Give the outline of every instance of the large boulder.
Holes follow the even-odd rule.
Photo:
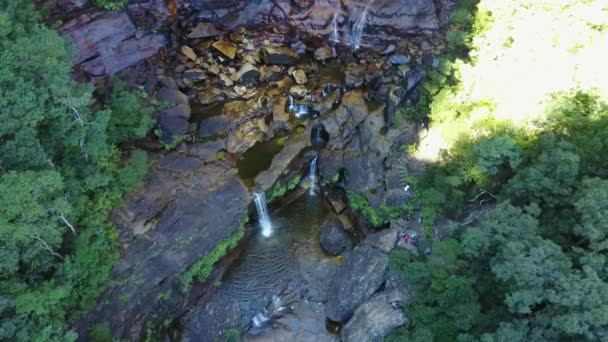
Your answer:
[[[372,341],[382,341],[383,337],[389,333],[394,329],[407,323],[407,317],[401,308],[393,307],[392,303],[397,302],[403,302],[406,296],[400,291],[395,289],[391,291],[379,293],[363,304],[356,310],[353,316],[344,327],[341,332],[342,341],[347,342]]]
[[[385,281],[389,260],[387,254],[364,243],[354,248],[352,253],[346,257],[346,261],[344,265],[335,275],[332,280],[329,292],[327,306],[327,316],[330,320],[340,322],[346,322],[353,314],[355,309],[373,295],[381,286]]]
[[[174,317],[182,305],[184,289],[180,275],[209,253],[222,241],[234,235],[241,225],[242,216],[250,202],[250,197],[244,185],[236,176],[236,171],[220,162],[206,164],[193,152],[192,156],[173,152],[156,160],[145,184],[142,189],[127,196],[124,206],[116,210],[110,217],[120,231],[119,243],[122,247],[121,259],[112,272],[110,285],[100,297],[97,307],[77,324],[80,338],[86,340],[91,323],[106,323],[115,338],[138,341],[148,319],[162,320]]]
[[[168,42],[163,34],[150,34],[136,35],[137,29],[126,12],[112,12],[101,16],[83,16],[67,23],[62,27],[62,31],[67,35],[76,47],[77,53],[73,63],[80,66],[93,76],[112,75],[143,60],[156,54]]]
[[[352,247],[352,242],[350,238],[346,232],[345,232],[341,223],[337,218],[332,218],[324,223],[321,227],[320,237],[320,241],[321,245],[326,252],[333,255],[337,255],[348,249]]]
[[[187,320],[188,324],[184,328],[182,342],[212,342],[220,340],[226,340],[227,331],[236,327],[240,324],[241,316],[241,311],[237,302],[233,299],[221,292],[217,292],[211,298],[200,310],[196,310]]]

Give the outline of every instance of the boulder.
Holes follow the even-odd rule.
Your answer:
[[[371,234],[366,237],[366,242],[371,246],[380,250],[385,253],[390,253],[394,249],[398,239],[400,230],[392,226],[387,229],[383,229],[378,232]]]
[[[298,70],[293,71],[292,75],[297,84],[302,85],[307,83],[308,81],[305,71],[301,69],[296,69]]]
[[[237,46],[229,42],[225,41],[217,41],[212,44],[213,48],[215,49],[225,57],[229,59],[234,59],[236,56],[237,50]]]
[[[350,238],[346,232],[345,232],[341,223],[338,219],[332,218],[327,221],[321,226],[320,233],[320,242],[325,252],[332,255],[336,255],[340,254],[344,251],[352,247],[352,242]]]
[[[286,47],[265,47],[262,51],[262,58],[265,64],[270,65],[291,65],[296,64],[299,59],[299,55],[290,49]]]
[[[238,81],[242,84],[250,85],[254,85],[258,83],[261,77],[261,73],[257,67],[250,63],[244,63],[241,67],[237,73],[232,77],[233,80]]]
[[[166,102],[170,104],[177,105],[181,104],[185,105],[189,105],[189,101],[187,96],[176,88],[162,87],[158,90],[157,96],[158,100]]]
[[[333,51],[327,46],[324,46],[320,47],[315,50],[314,57],[316,60],[323,61],[327,60],[333,57]]]
[[[368,245],[364,242],[354,248],[350,254],[346,257],[346,262],[334,276],[331,283],[328,297],[327,308],[327,316],[330,320],[338,322],[346,322],[353,314],[356,308],[374,294],[381,286],[384,282],[388,267],[388,255]]]
[[[68,36],[76,48],[78,54],[72,63],[80,66],[89,73],[96,76],[112,75],[141,61],[156,54],[167,42],[165,36],[160,34],[153,34],[135,35],[137,29],[125,11],[119,11],[100,16],[83,16],[66,23],[60,30]]]
[[[225,142],[220,140],[217,141],[210,141],[203,143],[199,144],[195,144],[188,147],[189,154],[195,157],[199,160],[204,163],[210,163],[218,161],[217,153],[225,149]]]
[[[199,22],[197,25],[191,32],[187,37],[192,39],[199,38],[205,38],[217,36],[221,34],[221,33],[216,27],[213,23],[205,22]]]
[[[393,308],[391,303],[396,302],[403,302],[406,296],[400,290],[393,290],[391,291],[379,293],[357,308],[353,316],[341,331],[341,337],[343,342],[376,341],[380,341],[393,330],[407,323],[407,318],[404,312],[401,308]]]
[[[400,65],[409,63],[410,60],[408,56],[401,54],[396,54],[389,57],[389,62],[392,64],[396,65]]]
[[[226,340],[226,333],[231,329],[239,325],[241,317],[241,312],[237,302],[228,296],[220,292],[216,292],[211,298],[202,308],[194,312],[191,316],[187,317],[187,323],[184,328],[182,342],[212,342],[220,340]]]
[[[198,136],[204,138],[208,138],[216,135],[220,133],[226,129],[230,123],[230,121],[228,117],[224,115],[217,116],[213,116],[203,120],[199,122]]]

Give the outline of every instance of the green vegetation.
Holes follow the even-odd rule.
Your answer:
[[[234,328],[230,328],[226,333],[226,335],[225,342],[237,342],[241,341],[240,337],[240,333],[238,329]]]
[[[126,0],[92,0],[92,1],[94,5],[103,9],[110,10],[117,10],[122,8],[126,6],[128,1]]]
[[[149,112],[140,98],[128,92],[123,85],[115,82],[108,103],[92,105],[93,87],[75,83],[71,78],[71,49],[57,33],[45,27],[32,2],[11,0],[0,2],[0,164],[0,253],[2,257],[0,268],[0,340],[21,341],[68,341],[76,339],[76,334],[66,329],[66,324],[91,307],[118,257],[115,229],[106,220],[110,210],[120,204],[123,193],[140,185],[147,168],[145,151],[120,151],[116,145],[145,135],[149,127]]]
[[[278,182],[276,183],[275,183],[271,190],[271,192],[268,201],[269,202],[282,197],[286,194],[287,190],[287,188],[279,182]]]
[[[383,203],[377,209],[371,205],[365,196],[354,192],[348,192],[347,195],[350,208],[361,215],[368,224],[373,227],[379,228],[387,224],[392,220],[409,215],[413,213],[413,205],[409,202],[396,207],[390,207]]]
[[[89,336],[92,342],[112,342],[113,340],[112,334],[110,328],[105,324],[95,324],[90,328],[90,332]]]
[[[198,281],[203,282],[206,280],[213,270],[213,266],[232,249],[237,245],[244,235],[245,230],[244,226],[248,219],[245,213],[241,221],[241,225],[237,232],[226,238],[220,242],[206,255],[194,264],[185,272],[181,276],[182,289],[185,293],[189,289],[192,284],[193,280],[197,279]]]
[[[301,180],[301,176],[299,175],[290,180],[287,186],[287,190],[289,190],[290,191],[295,189],[299,184]]]
[[[496,2],[481,0],[473,14],[475,2],[465,2],[454,15],[454,24],[448,35],[447,55],[439,69],[430,73],[425,85],[426,102],[421,103],[432,122],[426,141],[421,142],[414,156],[434,162],[422,177],[413,182],[414,192],[422,204],[425,226],[430,227],[439,214],[461,221],[451,239],[433,243],[433,256],[413,259],[403,251],[395,251],[391,256],[391,271],[401,275],[417,294],[414,300],[406,305],[410,324],[388,337],[390,341],[600,341],[608,339],[608,226],[604,221],[608,214],[608,161],[601,157],[608,153],[608,85],[604,65],[594,57],[608,39],[605,1],[525,1]]]

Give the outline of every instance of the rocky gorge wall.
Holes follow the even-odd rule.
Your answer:
[[[453,3],[446,0],[377,0],[367,3],[354,1],[238,0],[213,1],[131,0],[125,10],[108,13],[89,7],[86,1],[56,0],[67,19],[61,29],[77,47],[76,66],[92,80],[103,80],[114,74],[143,89],[164,106],[155,113],[162,142],[175,148],[168,153],[158,142],[151,143],[152,169],[143,188],[127,197],[125,205],[110,217],[119,229],[122,258],[112,274],[113,281],[90,314],[78,323],[80,339],[86,340],[89,327],[94,323],[107,323],[116,338],[142,339],[150,325],[171,322],[194,306],[205,307],[201,297],[182,290],[182,276],[223,241],[237,233],[249,208],[253,191],[272,192],[278,181],[285,188],[289,179],[302,174],[311,155],[310,131],[315,124],[322,124],[329,136],[329,144],[319,155],[319,173],[326,182],[341,173],[349,175],[339,186],[363,195],[374,205],[397,206],[410,198],[402,179],[407,162],[401,147],[416,142],[418,126],[404,120],[392,123],[397,107],[416,100],[424,69],[435,64],[433,56],[442,46],[437,34]],[[346,264],[358,265],[363,274],[372,268],[360,264],[371,255],[378,258],[376,276],[365,288],[354,291],[362,295],[354,299],[351,280],[358,277],[343,267],[332,280],[334,297],[328,304],[332,319],[345,322],[356,313],[356,308],[370,298],[386,280],[387,252],[360,246]],[[236,162],[258,143],[286,135],[284,146],[272,159],[269,167],[251,179],[240,178]],[[366,5],[370,6],[362,38],[362,49],[354,51],[349,47],[352,26]],[[330,42],[335,19],[340,41]],[[349,327],[348,334],[358,336],[364,332]],[[197,320],[184,323],[196,327]]]

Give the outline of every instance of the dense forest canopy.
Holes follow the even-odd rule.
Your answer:
[[[65,324],[90,307],[118,257],[115,242],[115,229],[106,222],[109,211],[121,201],[122,194],[137,186],[146,170],[146,155],[142,150],[119,151],[118,144],[144,136],[150,128],[152,119],[141,98],[127,90],[123,84],[116,82],[105,104],[93,104],[93,87],[71,80],[72,49],[61,36],[41,23],[42,17],[31,1],[0,1],[0,153],[0,256],[0,340],[25,341],[62,341],[75,339],[76,335]]]
[[[608,340],[608,232],[608,165],[604,156],[608,151],[608,78],[602,57],[608,44],[608,5],[602,1],[482,1],[464,1],[454,14],[446,52],[439,70],[431,71],[425,85],[423,100],[415,110],[405,109],[404,114],[429,114],[432,123],[426,139],[421,142],[415,155],[420,159],[434,161],[422,178],[415,180],[429,237],[438,214],[456,218],[450,239],[433,243],[434,253],[429,257],[412,260],[406,251],[393,251],[391,269],[403,277],[417,294],[407,311],[410,315],[410,324],[389,337],[390,341],[584,341]]]

